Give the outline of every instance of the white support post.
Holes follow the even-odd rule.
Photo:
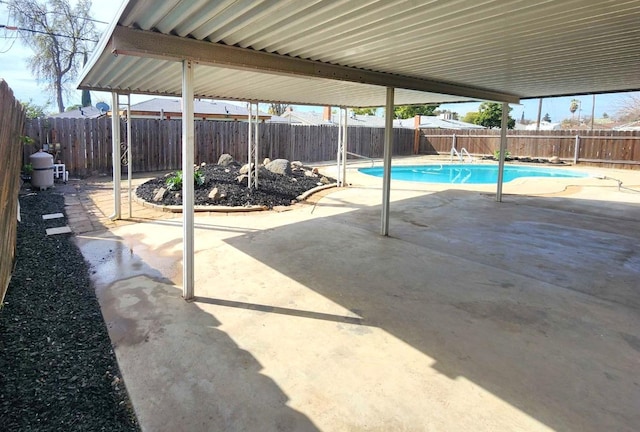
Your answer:
[[[457,153],[456,145],[457,147],[456,140],[456,135],[455,132],[452,136],[452,147],[450,151],[450,161],[452,164],[453,160],[454,153]]]
[[[385,117],[384,153],[383,189],[381,224],[381,235],[388,236],[389,232],[389,218],[390,196],[391,164],[392,158],[393,136],[394,94],[394,87],[388,87],[386,94]]]
[[[257,102],[255,105],[255,119],[254,117],[255,127],[254,140],[255,144],[254,149],[255,153],[254,174],[254,186],[257,191],[258,187],[258,182],[259,160],[259,105]]]
[[[500,150],[497,185],[496,202],[502,202],[502,192],[504,173],[504,169],[505,155],[507,147],[507,134],[508,122],[509,104],[503,101],[502,106],[501,131],[500,138]]]
[[[348,111],[345,107],[343,111],[344,121],[343,133],[342,146],[342,180],[343,186],[347,186],[346,179],[346,168],[347,152],[348,130]]]
[[[342,172],[343,140],[343,128],[341,112],[341,108],[339,108],[338,123],[339,128],[338,129],[338,137],[336,159],[337,163],[336,167],[337,171],[337,186],[339,187],[343,186],[342,176]]]
[[[115,220],[121,219],[121,169],[120,136],[119,96],[117,92],[112,92],[112,169],[114,201],[114,212],[110,217],[110,219]]]
[[[575,136],[574,156],[574,161],[573,159],[574,165],[578,163],[579,156],[580,140],[580,136],[578,135]]]
[[[132,165],[133,161],[132,148],[132,134],[131,103],[130,93],[127,96],[127,163],[128,185],[128,210],[129,218],[132,218]]]
[[[253,185],[252,182],[252,175],[253,173],[251,168],[253,152],[253,139],[252,134],[253,130],[252,125],[252,104],[250,101],[248,104],[248,147],[247,151],[248,151],[247,157],[248,165],[248,180],[247,184],[249,189],[251,189]]]
[[[189,60],[183,60],[182,65],[182,159],[183,183],[182,187],[183,203],[182,213],[183,217],[183,299],[188,300],[194,299],[194,285],[195,281],[194,274],[194,101],[193,72],[194,64]]]

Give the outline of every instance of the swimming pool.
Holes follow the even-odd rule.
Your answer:
[[[431,165],[392,166],[391,178],[395,180],[434,183],[463,184],[496,184],[498,176],[498,165],[488,164],[439,164]],[[518,165],[505,165],[504,170],[504,176],[503,180],[505,183],[521,177],[567,178],[584,178],[590,176],[585,173],[560,169],[524,166]],[[372,168],[360,168],[358,172],[378,177],[383,177],[383,167],[374,167]]]

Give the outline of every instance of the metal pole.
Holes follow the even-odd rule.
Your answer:
[[[113,182],[114,204],[114,212],[110,217],[110,219],[115,220],[121,219],[121,168],[120,137],[120,127],[119,104],[119,96],[117,92],[112,92],[112,170]]]
[[[193,85],[194,65],[191,60],[182,60],[182,148],[183,183],[182,187],[183,205],[183,299],[188,300],[194,299],[194,89]]]
[[[581,136],[577,135],[575,136],[574,155],[574,164],[577,164],[578,162],[579,155],[580,137]]]
[[[539,131],[540,127],[541,118],[542,102],[543,98],[539,98],[538,110],[537,117],[537,122],[536,131]]]
[[[255,153],[255,169],[254,184],[256,189],[258,189],[259,154],[259,107],[258,103],[255,104],[256,110],[255,117],[254,122],[255,120],[255,147],[254,145]]]
[[[343,126],[342,121],[341,110],[338,116],[338,122],[339,126],[338,133],[337,152],[336,156],[337,166],[336,165],[337,171],[337,186],[342,186],[342,176],[341,178],[342,172],[341,162],[342,152],[342,143],[343,135],[342,130]]]
[[[129,218],[132,218],[132,165],[133,161],[132,154],[132,137],[131,112],[130,93],[127,96],[127,152],[128,186],[128,196]]]
[[[391,163],[392,159],[393,135],[394,92],[394,87],[388,87],[386,94],[385,117],[384,153],[383,189],[381,224],[381,235],[388,236],[389,232],[389,218],[390,196]]]
[[[591,130],[594,130],[594,126],[595,110],[596,95],[594,93],[593,96],[592,103],[591,122]]]
[[[346,108],[344,108],[344,126],[343,131],[342,154],[342,178],[343,186],[346,186],[346,166],[347,152],[348,130],[348,113]]]
[[[253,148],[252,137],[252,104],[253,103],[249,102],[248,107],[248,156],[247,154],[248,160],[248,180],[247,184],[249,189],[253,188],[252,187],[252,171],[251,167],[252,161],[252,157],[253,153],[252,152]]]
[[[496,199],[498,202],[502,202],[502,188],[503,184],[504,168],[505,156],[507,145],[507,132],[508,122],[509,104],[504,102],[502,104],[501,135],[500,133],[500,149],[499,164],[498,173],[497,188]]]
[[[450,152],[450,162],[453,162],[454,149],[456,153],[457,152],[456,147],[457,138],[455,132],[452,137],[452,148]]]

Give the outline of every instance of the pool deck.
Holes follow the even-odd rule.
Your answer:
[[[92,266],[94,283],[127,388],[144,431],[359,431],[498,430],[635,431],[640,418],[640,172],[573,167],[619,179],[630,189],[618,189],[617,181],[597,179],[524,179],[505,184],[502,204],[495,201],[495,186],[450,186],[392,181],[390,237],[380,237],[381,179],[361,174],[350,164],[346,178],[352,186],[329,191],[287,211],[228,215],[196,214],[196,301],[181,300],[182,229],[180,215],[134,209],[133,219],[106,223],[77,234],[77,243]],[[93,204],[103,216],[111,212],[108,187],[93,191],[90,181],[74,189],[78,203]],[[416,163],[415,157],[393,162]]]

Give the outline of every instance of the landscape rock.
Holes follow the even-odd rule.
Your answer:
[[[228,166],[234,164],[235,162],[234,158],[229,154],[226,154],[226,153],[221,155],[219,159],[217,164],[221,166]]]
[[[248,186],[248,175],[242,174],[238,176],[237,175],[236,181],[237,179],[237,182],[244,185],[244,186]]]
[[[291,164],[292,169],[302,169],[303,167],[303,163],[300,161],[292,161]]]
[[[166,188],[160,188],[156,190],[153,199],[154,202],[158,202],[163,200],[166,194],[167,190]]]
[[[289,161],[285,159],[275,159],[265,166],[266,169],[276,174],[287,175],[291,175],[291,165]]]
[[[239,171],[239,174],[248,174],[250,168],[248,163],[242,166]],[[255,167],[254,166],[253,162],[251,165],[251,168]]]
[[[215,187],[209,192],[208,197],[211,200],[216,201],[221,198],[220,197],[221,195],[219,189],[216,187]]]
[[[553,164],[559,164],[561,162],[559,157],[557,156],[553,156],[549,158],[549,162]]]
[[[312,173],[317,175],[319,173],[319,169],[316,167],[314,167],[311,172],[312,172]]]
[[[306,171],[304,172],[305,176],[310,177],[317,177],[316,173],[315,173],[312,171]]]
[[[271,162],[271,159],[269,158],[265,158],[263,161],[263,165],[266,165]]]
[[[320,180],[321,184],[326,185],[331,183],[331,182],[327,177],[323,176]]]

